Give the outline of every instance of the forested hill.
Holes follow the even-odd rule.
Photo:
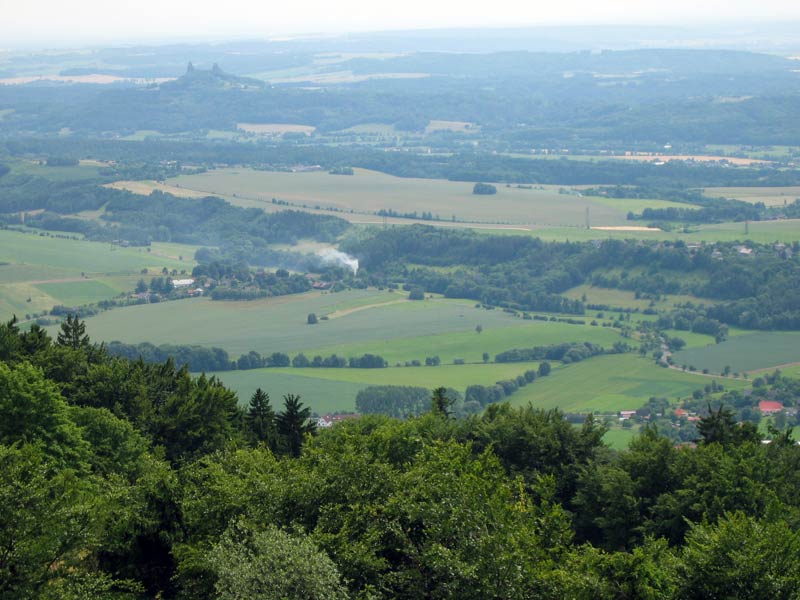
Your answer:
[[[110,89],[87,86],[5,86],[0,89],[0,106],[14,109],[3,121],[4,131],[54,133],[66,127],[79,136],[140,131],[201,133],[211,129],[235,131],[238,123],[292,123],[315,127],[324,134],[366,123],[381,123],[405,132],[423,132],[432,119],[476,123],[492,141],[507,144],[573,143],[615,145],[651,144],[660,147],[666,142],[736,144],[796,144],[800,80],[792,61],[775,56],[708,50],[652,50],[622,52],[574,53],[410,54],[393,58],[357,58],[331,67],[355,74],[355,80],[309,85],[286,84],[268,86],[257,80],[228,74],[216,65],[211,71],[191,70],[175,81],[154,86],[120,86]],[[389,74],[415,74],[401,83]],[[369,75],[380,75],[376,79],[358,80]]]
[[[160,365],[111,357],[88,339],[83,322],[68,318],[55,341],[37,326],[22,332],[14,322],[0,325],[0,519],[0,597],[78,600],[93,597],[121,600],[243,598],[393,599],[578,598],[795,598],[800,572],[799,496],[800,448],[787,432],[771,431],[771,444],[763,444],[754,424],[738,425],[715,396],[699,421],[697,448],[679,448],[648,427],[623,452],[612,451],[601,442],[605,429],[590,418],[577,428],[557,412],[493,404],[483,415],[453,420],[445,388],[432,391],[430,413],[407,421],[375,416],[357,418],[318,432],[300,398],[289,394],[279,402],[256,389],[246,409],[238,408],[235,395],[213,378],[193,378],[170,362]],[[785,385],[777,374],[766,385]]]
[[[192,90],[198,93],[215,89],[260,89],[265,87],[265,82],[252,78],[235,76],[222,70],[219,65],[215,63],[210,70],[196,69],[190,61],[185,74],[174,80],[161,84],[162,89],[177,90]]]
[[[290,209],[267,214],[260,208],[247,209],[233,206],[220,198],[210,197],[198,199],[180,198],[156,191],[144,198],[128,192],[97,186],[88,186],[73,191],[78,193],[41,197],[44,206],[9,207],[13,210],[43,208],[47,211],[28,218],[28,223],[46,229],[82,233],[90,239],[106,241],[121,239],[139,245],[157,241],[173,241],[187,244],[221,246],[241,251],[246,255],[255,248],[265,248],[268,244],[293,243],[302,238],[332,242],[350,226],[348,222],[335,216],[314,214]],[[70,210],[83,210],[105,206],[105,212],[99,222],[56,214]],[[21,197],[21,202],[29,202],[36,197]]]
[[[653,295],[668,294],[689,294],[712,301],[711,306],[698,308],[707,316],[723,323],[758,329],[800,329],[800,300],[793,290],[800,286],[800,243],[790,248],[751,244],[744,254],[740,244],[709,244],[690,248],[683,241],[658,243],[606,240],[595,243],[548,242],[523,236],[496,236],[419,225],[413,227],[378,230],[347,240],[342,247],[359,258],[364,280],[374,283],[399,281],[450,297],[473,299],[487,304],[521,310],[543,310],[582,314],[585,308],[582,302],[558,295],[570,288],[585,283]]]

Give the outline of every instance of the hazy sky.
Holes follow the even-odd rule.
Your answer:
[[[94,42],[116,42],[240,36],[259,37],[304,33],[471,26],[513,26],[547,24],[641,23],[681,25],[745,20],[778,21],[800,18],[800,0],[671,0],[664,2],[641,0],[550,0],[540,6],[536,0],[391,0],[256,0],[0,0],[0,48],[22,44],[39,46]]]

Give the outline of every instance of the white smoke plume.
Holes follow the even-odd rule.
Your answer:
[[[333,264],[348,268],[356,275],[359,267],[359,260],[343,252],[330,248],[327,249],[320,250],[317,254],[321,259],[324,264]]]

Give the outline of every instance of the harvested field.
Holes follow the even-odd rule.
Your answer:
[[[286,133],[302,133],[309,136],[314,133],[317,127],[298,124],[284,124],[268,123],[264,124],[252,123],[237,123],[237,129],[250,133],[262,135],[282,135]]]
[[[439,120],[431,120],[426,127],[426,133],[431,133],[437,131],[449,131],[465,133],[477,133],[481,128],[470,122]]]
[[[596,227],[592,227],[592,229],[607,231],[627,231],[648,232],[646,231],[657,232],[662,230],[658,228],[647,227],[643,226],[598,226]]]
[[[622,156],[613,156],[612,158],[617,159],[630,160],[644,162],[661,161],[665,162],[676,161],[709,162],[727,162],[731,164],[742,166],[747,166],[755,164],[767,164],[769,161],[748,158],[706,155],[624,155]]]

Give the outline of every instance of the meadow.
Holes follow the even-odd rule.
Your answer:
[[[8,230],[0,230],[0,318],[7,319],[16,313],[19,317],[49,309],[58,304],[72,306],[100,301],[133,289],[144,268],[157,274],[163,268],[192,271],[194,247],[171,244],[153,244],[149,252],[144,248],[124,248],[103,243]]]
[[[594,225],[625,225],[628,210],[674,206],[671,202],[656,200],[635,200],[633,205],[627,201],[559,193],[559,186],[541,186],[534,189],[498,186],[496,195],[489,197],[472,194],[472,183],[427,179],[402,178],[356,168],[354,176],[334,176],[324,172],[291,173],[259,171],[238,168],[215,170],[193,175],[183,175],[168,180],[166,184],[180,189],[223,197],[238,205],[273,209],[272,199],[276,198],[301,207],[337,210],[347,219],[350,211],[372,215],[381,209],[394,210],[399,213],[428,212],[443,219],[484,223],[566,226],[585,224],[587,207]]]
[[[673,358],[676,365],[691,365],[701,370],[708,369],[714,373],[721,373],[725,367],[729,366],[732,372],[747,372],[800,362],[800,332],[759,332],[732,336],[727,340],[719,344],[713,344],[701,347],[689,348],[675,354]]]
[[[630,442],[640,431],[639,427],[624,428],[620,426],[616,426],[609,429],[603,437],[603,441],[611,447],[618,450],[622,450],[627,448]]]
[[[201,298],[119,308],[87,319],[87,332],[98,341],[118,340],[131,343],[147,341],[157,344],[195,344],[221,347],[235,357],[252,350],[265,354],[277,351],[289,353],[359,355],[367,352],[380,354],[392,364],[439,355],[444,363],[459,358],[473,362],[482,362],[482,352],[495,353],[515,347],[540,345],[565,341],[591,341],[609,345],[620,338],[612,329],[538,321],[526,321],[502,311],[477,308],[471,301],[436,298],[422,301],[406,301],[406,293],[371,290],[351,290],[334,294],[317,292],[245,302],[224,302]],[[306,320],[309,313],[332,318],[320,320],[317,325],[307,325]],[[482,325],[483,333],[476,333],[476,325]]]
[[[439,386],[452,387],[463,394],[467,386],[473,384],[490,385],[500,380],[514,378],[528,369],[536,369],[537,363],[491,364],[475,365],[442,365],[435,367],[391,367],[384,369],[298,369],[288,368],[222,372],[214,374],[237,392],[241,403],[245,404],[258,386],[270,394],[275,405],[287,393],[299,394],[312,410],[320,414],[331,412],[351,412],[355,410],[355,397],[359,390],[371,385],[397,385],[418,386],[432,389]],[[595,357],[579,363],[555,367],[549,376],[540,378],[516,392],[507,399],[514,406],[524,406],[528,404],[545,409],[558,408],[564,412],[617,414],[620,410],[634,410],[644,405],[651,396],[665,396],[672,400],[688,395],[709,383],[708,377],[655,366],[652,360],[626,354]],[[744,380],[725,380],[724,385],[732,389],[744,388],[747,384]],[[615,444],[627,444],[628,434],[617,433],[610,436],[620,438]]]
[[[526,370],[537,367],[536,363],[519,363],[515,364],[443,365],[436,367],[393,367],[382,369],[314,369],[274,368],[213,373],[227,386],[236,391],[242,404],[246,404],[257,387],[269,392],[275,406],[279,406],[281,397],[289,393],[299,394],[307,405],[320,414],[355,411],[355,397],[360,390],[371,385],[399,385],[425,387],[431,389],[441,386],[452,388],[463,394],[469,384],[490,385],[500,380],[515,378]]]
[[[615,413],[621,410],[634,410],[645,404],[651,396],[666,397],[672,400],[688,395],[709,383],[710,377],[657,366],[652,359],[644,358],[631,354],[599,356],[579,363],[554,368],[549,377],[537,379],[532,385],[522,388],[511,397],[511,403],[520,406],[530,403],[534,406],[547,409],[558,408],[565,412],[590,412]],[[747,381],[725,380],[724,385],[734,389],[746,387]]]
[[[709,301],[687,295],[663,295],[660,300],[653,301],[642,298],[637,298],[634,292],[624,290],[596,287],[589,284],[583,284],[566,291],[562,295],[572,299],[586,299],[587,304],[607,305],[615,308],[641,310],[651,307],[658,309],[671,309],[675,304],[689,302],[709,304]],[[596,311],[587,311],[587,317],[594,315]]]
[[[70,166],[48,166],[37,160],[13,159],[8,162],[12,174],[38,176],[54,181],[72,181],[90,179],[97,177],[99,169],[103,164],[92,161],[81,161],[78,165]]]

